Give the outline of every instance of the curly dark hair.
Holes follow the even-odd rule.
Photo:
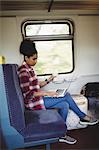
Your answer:
[[[35,54],[37,54],[37,49],[36,51],[35,43],[34,43],[30,40],[26,39],[22,41],[20,45],[20,50],[19,48],[20,53],[24,55],[25,56],[29,57]]]

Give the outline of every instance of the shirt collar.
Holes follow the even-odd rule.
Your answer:
[[[29,71],[34,69],[24,61],[22,64],[28,69],[29,69]]]

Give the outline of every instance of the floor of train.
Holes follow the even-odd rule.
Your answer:
[[[76,139],[77,139],[77,143],[73,145],[71,145],[64,143],[59,143],[59,142],[51,144],[51,150],[74,150],[72,149],[77,150],[99,150],[99,123],[93,126],[89,126],[85,128],[79,129],[68,131],[68,134]],[[34,148],[32,147],[23,149],[26,150],[45,150],[45,146],[44,145],[42,146],[35,146]],[[98,110],[90,109],[89,113],[93,115],[98,119],[99,119],[99,108]],[[23,150],[22,148],[21,150]]]

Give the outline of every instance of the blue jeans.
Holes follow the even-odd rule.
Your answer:
[[[81,119],[85,117],[87,115],[85,113],[80,110],[75,102],[69,93],[68,93],[63,97],[57,97],[59,98],[53,97],[43,97],[45,106],[47,108],[59,108],[59,113],[62,117],[64,120],[65,122],[67,117],[68,111],[70,109],[77,114],[77,116]]]

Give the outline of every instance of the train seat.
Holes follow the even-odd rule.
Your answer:
[[[50,150],[50,143],[56,142],[60,139],[58,138],[62,136],[66,133],[66,127],[65,123],[57,111],[53,110],[36,110],[31,113],[28,111],[25,112],[23,101],[23,97],[21,91],[18,80],[17,71],[17,65],[15,64],[4,64],[0,65],[0,124],[2,132],[7,148],[8,149],[14,149],[27,147],[46,144],[46,150]]]

